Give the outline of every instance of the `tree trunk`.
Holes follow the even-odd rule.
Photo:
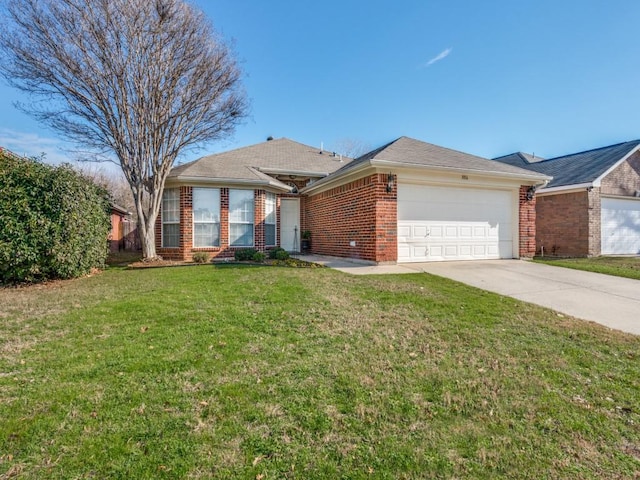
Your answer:
[[[155,224],[159,211],[160,200],[153,195],[148,200],[149,206],[145,207],[145,202],[143,198],[143,189],[136,185],[132,190],[136,206],[136,210],[138,214],[138,233],[142,248],[143,256],[143,260],[152,261],[158,258],[156,251],[155,238]],[[158,195],[155,191],[154,195]]]
[[[143,255],[143,259],[148,260],[153,260],[157,258],[155,242],[155,217],[153,222],[147,222],[151,225],[146,225],[140,232],[140,236],[142,247]]]

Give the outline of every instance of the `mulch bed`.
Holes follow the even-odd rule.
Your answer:
[[[267,259],[261,263],[250,261],[236,261],[232,259],[227,261],[223,260],[213,261],[202,263],[190,262],[171,260],[157,259],[149,261],[139,261],[131,263],[126,266],[130,269],[159,268],[164,267],[189,266],[202,265],[213,265],[217,266],[230,265],[268,266],[275,266],[295,268],[326,268],[324,265],[293,258],[285,260],[277,260]]]

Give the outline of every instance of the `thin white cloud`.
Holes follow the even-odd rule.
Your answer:
[[[444,59],[445,58],[452,52],[453,48],[447,48],[440,53],[436,56],[429,60],[424,66],[427,67],[435,63]]]
[[[34,133],[22,132],[10,129],[0,128],[0,147],[6,148],[16,154],[27,157],[41,157],[44,153],[44,159],[47,163],[58,164],[64,162],[68,162],[72,160],[69,155],[65,154],[63,150],[64,145],[62,141],[54,138],[44,137]]]

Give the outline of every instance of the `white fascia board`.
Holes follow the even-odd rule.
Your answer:
[[[591,188],[595,186],[595,182],[587,182],[589,183],[576,184],[545,188],[542,188],[536,192],[536,195],[555,194],[566,193],[570,193],[585,190]]]
[[[336,185],[340,185],[346,183],[359,174],[366,170],[371,169],[371,162],[370,160],[357,165],[353,169],[349,169],[336,176],[330,175],[320,179],[310,185],[300,189],[300,193],[306,194],[319,189],[323,191],[331,188]]]
[[[505,172],[500,172],[451,167],[416,164],[412,164],[401,162],[397,162],[373,159],[375,160],[370,161],[372,166],[382,167],[386,166],[390,167],[407,169],[409,168],[422,170],[457,173],[478,176],[507,178],[517,180],[522,180],[534,184],[544,183],[552,180],[552,177],[538,173],[524,174]]]
[[[300,193],[309,193],[316,190],[324,191],[335,186],[343,184],[360,177],[367,170],[371,170],[371,173],[384,173],[385,170],[391,169],[396,173],[403,170],[405,171],[412,170],[450,174],[460,174],[469,175],[487,178],[499,178],[505,180],[515,181],[538,186],[547,184],[552,178],[546,175],[535,173],[530,175],[524,174],[516,174],[500,172],[490,172],[460,168],[451,168],[380,160],[372,159],[364,162],[335,176],[330,175],[315,182],[311,185],[300,190]]]
[[[274,179],[273,181],[257,180],[230,178],[220,178],[198,177],[179,176],[167,179],[166,184],[169,186],[176,186],[185,184],[194,185],[214,185],[222,187],[233,186],[243,186],[264,187],[266,186],[287,192],[291,191],[293,188]]]
[[[303,177],[311,177],[320,178],[328,176],[330,174],[327,172],[320,172],[298,171],[290,169],[281,169],[258,167],[253,167],[257,170],[261,172],[266,174],[285,175],[293,175]]]
[[[601,194],[601,198],[607,198],[621,200],[627,200],[636,202],[640,202],[640,197],[639,197],[624,195],[603,194],[602,196]]]
[[[621,164],[628,159],[635,153],[640,149],[640,145],[635,147],[623,157],[619,160],[602,174],[597,178],[593,182],[593,187],[600,187],[603,179],[609,174],[613,171]]]

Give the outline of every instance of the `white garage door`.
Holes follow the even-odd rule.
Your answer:
[[[631,199],[609,198],[603,197],[601,205],[601,233],[602,239],[601,250],[602,254],[640,254],[640,199]]]
[[[400,184],[398,188],[398,262],[488,259],[513,258],[513,207],[516,195],[511,191]]]

